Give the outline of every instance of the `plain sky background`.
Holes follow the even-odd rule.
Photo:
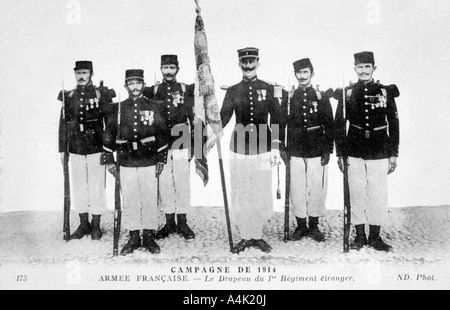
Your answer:
[[[397,100],[401,127],[401,144],[398,170],[389,179],[390,207],[450,205],[450,142],[449,105],[450,47],[450,3],[443,0],[420,1],[354,0],[336,1],[312,0],[201,0],[209,43],[210,57],[220,106],[224,95],[218,86],[238,83],[242,76],[237,64],[237,49],[249,46],[260,47],[261,66],[258,77],[287,86],[294,81],[292,62],[305,57],[310,57],[316,69],[315,83],[323,89],[342,87],[342,79],[356,81],[353,65],[353,53],[365,50],[374,50],[378,68],[375,78],[386,84],[396,83],[402,94]],[[174,53],[179,55],[181,71],[177,80],[191,84],[196,76],[193,45],[195,16],[194,0],[81,0],[77,1],[53,0],[0,0],[0,65],[2,76],[0,83],[0,212],[26,210],[62,210],[63,179],[62,168],[57,150],[57,133],[60,105],[56,100],[64,76],[66,89],[75,87],[73,68],[75,60],[88,59],[94,61],[94,82],[98,85],[100,80],[126,97],[123,87],[124,71],[130,68],[145,68],[148,85],[153,83],[155,73],[160,81],[159,63],[161,54]],[[217,206],[223,204],[216,149],[210,155],[210,184],[204,189],[198,176],[192,172],[193,192],[193,205]],[[330,165],[330,182],[327,208],[332,209],[342,208],[342,178],[333,155]],[[112,208],[112,177],[108,176],[108,199]],[[225,157],[228,149],[229,134],[222,141]],[[80,4],[78,24],[73,3]]]

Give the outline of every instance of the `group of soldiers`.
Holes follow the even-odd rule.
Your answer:
[[[241,82],[227,89],[220,114],[223,127],[227,127],[234,114],[236,121],[230,144],[230,169],[232,205],[241,240],[231,251],[238,254],[253,246],[268,254],[273,249],[263,238],[263,228],[273,209],[271,166],[286,162],[290,170],[290,204],[298,225],[291,237],[295,242],[307,237],[322,243],[326,237],[319,227],[319,219],[324,216],[328,182],[328,166],[335,143],[340,170],[347,164],[352,208],[352,221],[357,232],[351,248],[359,250],[367,245],[379,251],[389,251],[393,249],[380,238],[380,229],[386,220],[388,202],[387,197],[387,177],[396,169],[399,144],[399,123],[394,90],[372,80],[376,68],[373,52],[355,53],[355,66],[358,82],[340,90],[325,93],[311,85],[315,73],[313,65],[308,57],[294,62],[294,72],[299,85],[294,92],[258,79],[259,53],[258,48],[245,48],[238,51],[239,66],[244,76]],[[146,88],[143,70],[127,70],[125,74],[125,87],[129,94],[129,99],[114,104],[111,91],[104,87],[96,87],[92,84],[93,66],[90,61],[77,61],[75,69],[77,89],[60,92],[59,99],[65,103],[61,114],[59,152],[70,152],[71,177],[74,205],[80,216],[80,225],[70,239],[80,239],[89,234],[93,240],[101,240],[100,218],[106,207],[105,189],[106,171],[116,174],[116,163],[120,168],[120,181],[123,200],[124,225],[131,235],[120,253],[126,256],[142,246],[155,255],[161,251],[156,240],[178,233],[188,240],[196,238],[186,218],[190,207],[190,163],[195,143],[188,146],[176,143],[180,136],[171,133],[192,134],[196,117],[194,111],[195,85],[181,84],[175,79],[180,69],[176,55],[162,55],[161,60],[162,83]],[[158,207],[166,214],[166,224],[158,231]],[[334,118],[330,100],[332,96],[338,99],[338,107]],[[370,232],[368,239],[365,232],[368,223]],[[189,131],[177,130],[181,125]]]

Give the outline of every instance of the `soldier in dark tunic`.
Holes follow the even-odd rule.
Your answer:
[[[169,149],[167,163],[164,170],[161,175],[159,187],[160,199],[160,207],[166,215],[166,224],[156,235],[157,239],[166,238],[172,234],[177,233],[183,236],[187,240],[195,239],[195,234],[189,226],[187,222],[187,215],[191,207],[190,161],[192,157],[192,137],[194,122],[194,84],[188,85],[177,82],[176,77],[180,69],[177,55],[161,55],[161,70],[163,77],[163,81],[160,85],[155,85],[144,90],[144,96],[153,99],[160,101],[160,108],[167,126],[171,132],[171,139],[169,143]],[[178,141],[186,142],[188,143],[177,143]]]
[[[106,175],[105,163],[104,159],[106,154],[104,151],[102,138],[107,116],[107,110],[112,99],[109,91],[104,88],[97,88],[92,84],[93,68],[92,61],[77,61],[74,69],[77,82],[76,90],[60,92],[58,100],[63,101],[64,95],[66,123],[64,124],[62,111],[60,120],[59,135],[59,150],[62,159],[67,146],[70,159],[70,171],[73,202],[75,208],[79,213],[80,225],[76,231],[71,235],[71,239],[80,239],[87,235],[91,235],[92,240],[99,240],[103,237],[100,225],[101,215],[106,209],[105,181]],[[64,136],[64,125],[66,129],[67,145]],[[89,214],[92,214],[92,222],[89,221]]]
[[[397,158],[399,154],[399,121],[394,92],[388,87],[373,81],[373,74],[376,69],[374,56],[373,52],[363,52],[355,54],[355,69],[359,81],[344,90],[346,101],[346,123],[343,111],[343,100],[344,94],[339,95],[339,102],[336,114],[336,144],[339,167],[343,170],[343,158],[348,155],[348,172],[352,213],[352,221],[355,226],[357,236],[351,246],[355,249],[360,249],[366,245],[380,251],[389,251],[393,248],[384,242],[380,236],[381,226],[386,223],[388,200],[388,174],[394,172],[397,166]],[[365,229],[368,223],[370,232],[368,240]]]
[[[287,136],[286,155],[282,152],[283,157],[289,156],[291,173],[290,201],[298,224],[296,231],[292,235],[292,240],[298,241],[307,236],[318,242],[324,241],[324,236],[318,226],[320,217],[324,216],[328,182],[328,165],[334,146],[333,123],[333,112],[329,99],[325,93],[313,88],[312,81],[314,74],[314,68],[309,58],[294,62],[294,71],[299,84],[298,89],[294,92],[289,108],[285,102],[283,109],[283,119],[287,119]],[[284,140],[285,125],[281,129],[282,142]],[[306,220],[309,216],[309,228]]]
[[[259,64],[259,50],[255,48],[246,48],[238,51],[240,67],[243,73],[243,81],[229,88],[226,94],[221,111],[221,117],[224,128],[236,114],[236,124],[233,131],[230,145],[231,191],[233,209],[242,240],[232,251],[239,253],[250,247],[255,247],[267,253],[273,249],[263,238],[263,227],[273,209],[272,182],[271,163],[280,162],[279,109],[280,103],[275,95],[275,89],[273,85],[259,79],[256,74]]]
[[[154,239],[158,223],[157,196],[157,179],[160,175],[166,162],[169,139],[169,134],[163,117],[160,112],[157,102],[143,98],[143,90],[145,86],[143,70],[127,70],[125,87],[129,93],[129,98],[120,104],[120,127],[118,127],[118,112],[119,108],[116,103],[111,109],[104,138],[106,146],[112,151],[116,150],[120,168],[120,178],[123,201],[123,219],[124,227],[130,232],[130,238],[127,244],[121,251],[122,256],[131,253],[142,246],[153,254],[160,253],[160,248]],[[141,240],[141,230],[143,238]]]

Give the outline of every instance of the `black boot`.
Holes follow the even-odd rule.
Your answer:
[[[250,247],[252,245],[252,241],[250,240],[246,240],[242,239],[234,248],[233,246],[232,253],[234,254],[238,254],[244,251],[245,251],[245,249]]]
[[[92,228],[91,233],[91,239],[96,241],[101,240],[101,239],[103,235],[100,226],[101,219],[101,215],[93,215],[92,218],[91,224]]]
[[[381,227],[379,226],[370,225],[369,227],[370,231],[369,235],[369,239],[368,243],[369,247],[373,248],[378,251],[381,251],[388,252],[392,250],[392,246],[389,245],[384,242],[380,236],[380,233]]]
[[[166,223],[164,227],[159,231],[157,233],[155,237],[155,239],[163,239],[168,237],[172,234],[176,233],[176,229],[175,214],[166,214]]]
[[[355,225],[356,232],[356,236],[353,242],[350,244],[350,248],[355,250],[359,250],[363,248],[363,247],[367,245],[367,239],[365,229],[365,225],[363,224],[361,225]]]
[[[188,225],[187,222],[186,214],[178,214],[177,217],[177,225],[176,230],[177,228],[177,233],[183,236],[186,240],[190,240],[195,238],[195,234],[194,233]]]
[[[81,239],[85,236],[91,234],[91,226],[89,222],[89,214],[87,213],[81,213],[83,214],[79,214],[80,220],[80,225],[77,229],[70,237],[70,239]]]
[[[267,242],[262,239],[258,240],[252,240],[252,244],[255,248],[259,249],[263,252],[266,253],[270,253],[273,249]]]
[[[320,230],[318,226],[319,222],[319,218],[317,217],[309,217],[309,237],[313,239],[314,241],[319,242],[324,242],[325,240],[325,236]]]
[[[291,240],[295,241],[299,241],[305,237],[308,236],[309,232],[309,230],[307,226],[307,223],[306,218],[298,218],[297,216],[297,227],[291,237]]]
[[[160,248],[154,239],[155,235],[155,231],[153,230],[143,230],[143,241],[142,245],[152,254],[158,254],[161,252]]]
[[[125,247],[121,250],[121,255],[125,256],[126,255],[133,253],[136,250],[141,246],[141,242],[140,231],[138,230],[134,231],[130,231],[130,238],[128,242]]]

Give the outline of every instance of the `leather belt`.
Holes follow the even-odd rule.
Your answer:
[[[360,126],[353,124],[351,124],[351,126],[362,131],[364,131],[366,140],[367,139],[369,139],[371,135],[371,132],[374,132],[384,130],[388,128],[388,126],[386,125],[374,128],[371,130],[366,130]]]

